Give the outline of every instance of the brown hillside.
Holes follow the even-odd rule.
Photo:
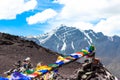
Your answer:
[[[25,40],[17,36],[15,36],[3,33],[0,33],[0,65],[1,63],[0,68],[0,76],[4,76],[3,73],[8,70],[12,68],[13,65],[16,61],[25,59],[27,57],[31,57],[32,62],[35,67],[37,63],[41,61],[45,64],[54,63],[56,61],[58,54],[58,53],[52,51],[41,46],[39,46],[35,43],[34,42]],[[75,69],[79,67],[79,65],[75,63],[71,63],[71,64],[63,66],[64,67],[60,68],[60,73],[63,75],[67,75],[67,76],[71,74]]]
[[[52,63],[56,61],[57,57],[57,53],[55,52],[50,51],[50,50],[37,45],[38,44],[33,43],[35,42],[25,40],[20,38],[17,36],[13,36],[8,34],[0,33],[0,65],[1,63],[0,68],[0,75],[2,75],[4,71],[9,70],[16,61],[25,59],[27,57],[31,57],[32,62],[34,66],[39,62],[41,61],[46,64]]]

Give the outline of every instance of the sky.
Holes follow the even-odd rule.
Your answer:
[[[102,33],[109,36],[113,36],[116,35],[120,36],[120,1],[118,0],[0,0],[0,32],[8,33],[10,34],[22,36],[28,36],[32,35],[34,36],[38,35],[43,34],[54,29],[62,24],[67,25],[65,26],[70,26],[76,27],[82,30],[86,30],[91,29],[95,31],[96,32],[104,32]]]

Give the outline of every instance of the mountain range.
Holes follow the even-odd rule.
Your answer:
[[[31,58],[31,62],[33,65],[33,67],[36,67],[36,64],[40,62],[42,62],[44,65],[53,63],[57,60],[58,56],[61,56],[56,52],[52,51],[41,46],[36,44],[35,42],[26,40],[25,39],[18,36],[10,35],[11,34],[0,33],[0,61],[1,65],[0,70],[0,79],[2,75],[3,76],[7,76],[4,74],[3,73],[10,69],[12,69],[14,68],[13,64],[17,63],[16,62],[20,60],[21,61],[25,61],[23,60],[27,57],[29,57]],[[99,65],[99,66],[94,67],[94,69],[93,71],[89,71],[88,73],[88,71],[90,68],[91,67],[86,67],[86,69],[84,65],[84,69],[82,66],[83,65],[77,62],[74,62],[70,63],[59,68],[59,74],[55,80],[85,80],[82,78],[86,78],[88,79],[89,77],[89,80],[94,80],[92,79],[96,80],[97,79],[104,80],[102,79],[107,80],[119,80],[114,76],[108,71],[103,67]],[[81,74],[81,71],[82,67],[84,71],[85,69],[84,75],[82,71],[82,75],[78,75]],[[91,64],[86,64],[88,65],[94,65],[90,63]],[[78,73],[74,73],[75,70],[75,72],[77,71]],[[78,76],[74,75],[77,74]],[[87,63],[83,63],[85,64]],[[95,73],[94,71],[95,69]],[[94,77],[93,75],[94,73]],[[87,70],[87,73],[86,71]]]
[[[59,53],[62,54],[66,55],[69,54],[73,53],[77,51],[79,51],[84,48],[84,49],[90,45],[92,44],[95,45],[96,49],[96,57],[100,58],[101,60],[110,71],[114,74],[119,77],[120,75],[120,58],[119,60],[120,56],[120,37],[116,35],[114,36],[109,36],[105,35],[101,32],[97,32],[97,33],[92,30],[81,30],[77,28],[73,27],[70,27],[62,25],[63,26],[58,27],[55,29],[47,33],[39,35],[40,36],[28,36],[24,38],[28,40],[32,41],[31,40],[44,47]]]

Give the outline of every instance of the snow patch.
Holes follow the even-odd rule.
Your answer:
[[[84,31],[82,31],[86,37],[89,45],[91,45],[92,41],[92,37],[91,39],[90,37],[87,32],[86,34]]]
[[[64,51],[66,48],[66,44],[64,39],[63,41],[63,47],[62,45],[61,51]]]
[[[72,40],[71,45],[74,51],[75,48]]]
[[[113,37],[109,37],[107,38],[111,41],[113,41]]]
[[[97,35],[96,37],[93,31],[90,31],[91,34],[97,39],[98,39]]]
[[[116,78],[115,76],[115,80],[119,80]]]
[[[59,49],[59,44],[57,44],[57,52]]]
[[[41,38],[40,40],[39,38],[40,44],[44,44],[47,40],[49,40],[54,33],[55,32],[50,32],[49,34],[41,35],[40,34]]]
[[[54,34],[60,41],[62,39],[56,35],[58,34]]]

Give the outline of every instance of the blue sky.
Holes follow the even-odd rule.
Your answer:
[[[15,18],[8,19],[6,18],[1,18],[0,21],[0,31],[3,32],[12,34],[17,35],[21,35],[25,36],[30,35],[36,35],[43,34],[45,30],[49,25],[48,23],[44,23],[40,24],[42,23],[32,24],[30,26],[26,20],[26,18],[36,14],[45,10],[49,8],[50,8],[56,11],[57,12],[59,12],[63,5],[57,3],[53,3],[53,0],[23,0],[25,2],[24,4],[30,1],[38,2],[35,4],[35,8],[34,9],[30,9],[26,11],[20,12],[22,13],[15,14]],[[8,0],[5,0],[7,1],[2,3],[6,3],[8,1],[8,4],[10,4],[10,1]],[[13,1],[15,0],[10,0]],[[8,7],[11,5],[7,6]],[[30,5],[32,5],[31,3]]]
[[[10,33],[11,34],[23,36],[36,35],[42,34],[47,32],[63,24],[67,26],[73,26],[83,30],[89,29],[93,29],[96,32],[103,32],[104,34],[109,36],[118,35],[120,36],[120,1],[118,0],[0,0],[0,32]]]

